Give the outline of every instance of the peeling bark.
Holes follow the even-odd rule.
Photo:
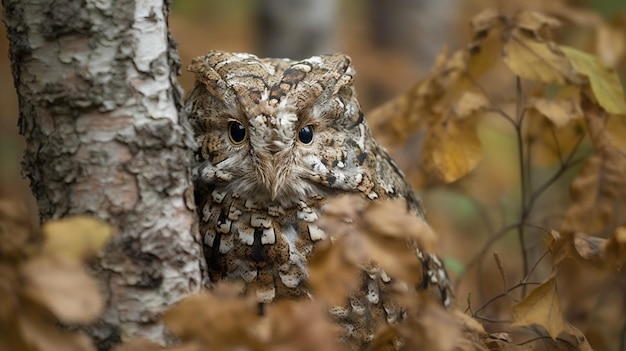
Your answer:
[[[27,143],[22,170],[30,180],[42,221],[74,214],[92,214],[112,224],[118,232],[95,268],[95,272],[102,282],[109,306],[101,321],[88,329],[100,349],[106,349],[131,336],[140,335],[161,343],[167,342],[162,326],[156,323],[159,314],[170,305],[200,288],[202,277],[201,246],[194,211],[193,192],[189,168],[194,140],[181,109],[182,94],[176,79],[180,66],[175,44],[169,36],[167,25],[168,5],[159,0],[130,1],[126,0],[3,0],[14,80],[19,97],[19,128]]]

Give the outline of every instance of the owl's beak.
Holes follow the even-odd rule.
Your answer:
[[[283,167],[277,167],[270,173],[274,176],[264,178],[266,182],[265,186],[269,191],[271,200],[274,202],[279,195],[285,184],[287,176],[289,171]]]
[[[282,186],[282,182],[274,182],[270,187],[270,197],[272,201],[276,201],[275,200]]]

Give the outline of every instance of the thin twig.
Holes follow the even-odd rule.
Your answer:
[[[487,301],[482,304],[479,308],[475,310],[473,317],[480,312],[490,304],[497,300],[498,299],[509,295],[509,293],[518,288],[523,287],[529,285],[539,285],[542,283],[536,282],[521,282],[514,285],[507,289],[503,292],[494,296]]]
[[[520,192],[521,200],[519,226],[517,226],[518,237],[522,259],[523,276],[527,276],[528,272],[528,260],[525,243],[525,237],[524,224],[527,219],[527,214],[526,210],[527,206],[527,195],[528,189],[526,175],[526,163],[522,131],[523,120],[525,112],[525,110],[522,105],[522,86],[520,77],[516,77],[516,91],[517,95],[516,114],[516,121],[515,128],[518,152],[519,171],[520,183]],[[522,297],[526,296],[526,289],[524,285],[522,288]]]

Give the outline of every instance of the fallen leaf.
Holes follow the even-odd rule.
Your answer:
[[[551,337],[555,339],[564,331],[566,327],[560,302],[560,297],[557,291],[557,286],[554,278],[551,278],[532,290],[528,296],[514,306],[513,313],[513,326],[521,326],[540,325],[546,329]]]
[[[93,321],[103,312],[104,304],[97,282],[87,274],[84,268],[58,259],[43,256],[31,259],[20,267],[24,282],[24,292],[31,298],[49,308],[59,320],[68,323],[88,323]]]

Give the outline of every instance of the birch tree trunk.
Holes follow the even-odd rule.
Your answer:
[[[87,329],[100,349],[107,349],[131,336],[140,335],[161,343],[167,342],[162,326],[157,323],[158,315],[169,306],[201,286],[203,261],[194,210],[193,192],[189,168],[193,138],[181,110],[181,90],[176,80],[180,65],[175,43],[170,37],[167,24],[168,6],[161,0],[3,0],[14,81],[19,97],[19,128],[27,143],[22,170],[30,180],[42,221],[74,214],[91,214],[112,224],[117,233],[94,270],[101,281],[109,306],[100,322]]]

